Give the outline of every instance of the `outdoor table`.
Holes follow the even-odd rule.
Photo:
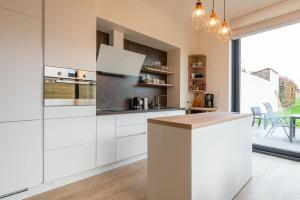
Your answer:
[[[300,115],[299,115],[293,114],[295,115],[290,115],[290,119],[289,134],[289,140],[292,144],[293,141],[293,138],[295,138],[296,122],[297,119],[300,119]]]

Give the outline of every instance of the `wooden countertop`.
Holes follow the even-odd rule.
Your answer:
[[[221,123],[235,120],[251,116],[251,114],[240,114],[228,112],[212,112],[208,113],[205,113],[193,114],[177,116],[148,119],[148,122],[151,123],[170,126],[175,127],[192,130],[193,129],[209,126]]]

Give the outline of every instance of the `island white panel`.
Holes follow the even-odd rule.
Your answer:
[[[228,200],[233,198],[248,181],[252,175],[252,137],[251,118],[242,118],[242,119],[231,121],[193,130],[192,135],[192,200],[203,199],[208,199],[217,200],[221,199]]]
[[[147,161],[148,165],[147,170],[148,177],[147,196],[147,200],[191,200],[191,134],[189,130],[148,123],[148,159]]]

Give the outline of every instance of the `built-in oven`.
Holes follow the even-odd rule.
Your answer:
[[[85,71],[83,70],[71,69],[45,66],[44,75],[44,106],[83,106],[96,105],[96,72]]]

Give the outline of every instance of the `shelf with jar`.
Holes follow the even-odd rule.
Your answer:
[[[174,73],[171,70],[171,68],[167,66],[154,66],[150,65],[152,66],[143,66],[141,72],[146,73],[156,74],[165,75],[171,75]]]
[[[206,90],[206,56],[204,55],[190,55],[188,58],[188,79],[189,85],[188,83],[189,90],[190,92],[199,93],[204,93]]]
[[[138,86],[149,87],[172,87],[173,85],[167,83],[167,76],[173,74],[172,69],[171,67],[164,65],[160,65],[162,64],[158,61],[156,62],[155,62],[151,65],[144,65],[141,70],[142,75],[143,74],[140,78],[140,80]]]
[[[206,72],[207,68],[206,57],[205,55],[190,55],[188,58],[188,86],[189,92],[191,92],[193,97],[191,103],[192,103],[191,107],[204,107],[204,98],[206,91]]]
[[[150,74],[146,74],[146,76],[141,76],[140,79],[138,86],[151,87],[170,87],[174,86],[172,84],[168,84],[167,82],[167,78],[165,77],[161,78],[163,77],[157,78],[160,76],[156,77],[158,76],[151,76]]]

